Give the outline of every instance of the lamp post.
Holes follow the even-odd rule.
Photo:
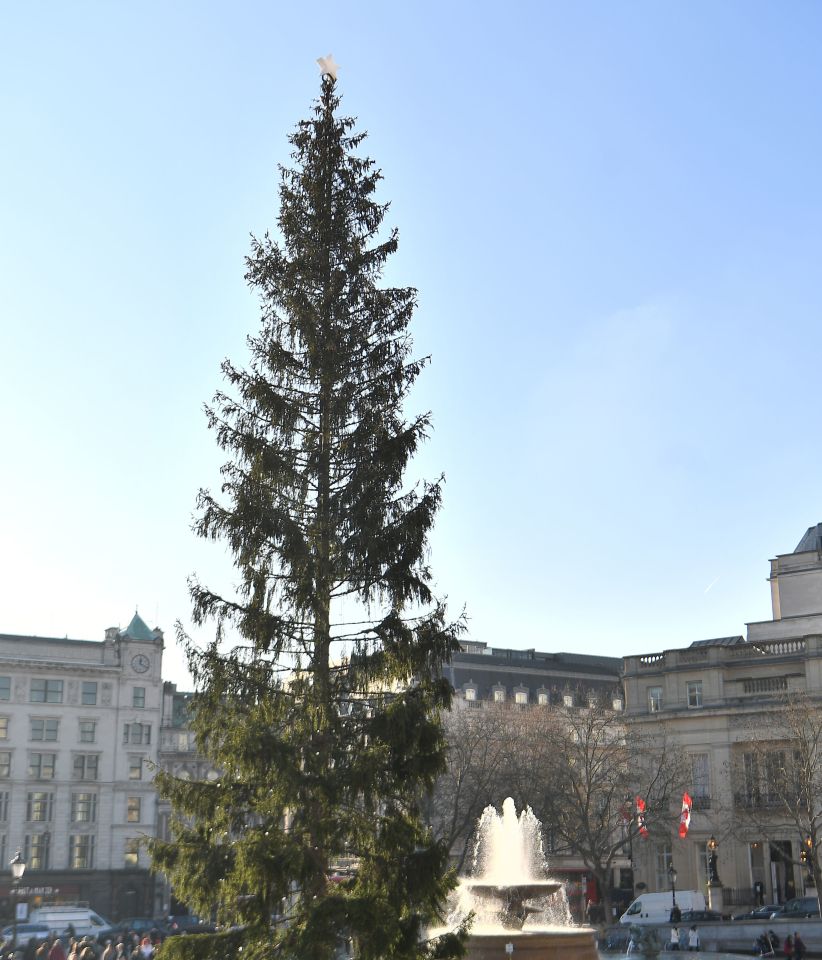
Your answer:
[[[813,850],[813,839],[808,835],[802,843],[800,857],[801,862],[807,867],[808,874],[807,875],[808,879],[807,882],[810,883],[814,881],[812,864]]]
[[[13,913],[12,946],[12,952],[16,951],[17,945],[17,896],[20,883],[26,868],[26,864],[19,850],[9,864],[12,875],[12,909]]]
[[[677,872],[672,861],[669,867],[668,872],[671,884],[672,894],[672,908],[676,908],[676,886]]]
[[[633,834],[632,830],[634,819],[632,812],[632,807],[633,799],[631,794],[626,794],[622,810],[622,825],[623,841],[627,838],[630,882],[631,888],[631,896],[633,899],[634,889],[634,872],[633,841]]]
[[[707,847],[709,852],[708,860],[709,874],[709,884],[716,885],[722,885],[718,875],[717,856],[718,847],[719,845],[714,835],[712,835],[707,843]]]

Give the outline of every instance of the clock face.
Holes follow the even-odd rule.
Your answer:
[[[148,657],[143,654],[138,654],[133,657],[131,663],[133,670],[139,673],[144,673],[150,668],[150,662]]]

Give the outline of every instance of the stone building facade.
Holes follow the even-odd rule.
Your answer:
[[[720,842],[718,861],[725,910],[762,900],[768,904],[815,892],[800,860],[802,838],[794,828],[773,826],[765,836],[751,825],[748,808],[756,803],[760,821],[767,822],[770,770],[751,762],[751,738],[768,740],[770,715],[782,708],[784,693],[798,692],[822,706],[822,523],[807,530],[792,553],[777,556],[769,563],[773,618],[768,621],[747,623],[747,634],[695,642],[689,647],[624,658],[623,680],[626,698],[625,721],[651,731],[662,722],[669,737],[684,749],[688,766],[685,774],[694,803],[690,830],[686,838],[658,836],[635,846],[637,877],[650,891],[670,890],[669,867],[674,862],[679,889],[705,889],[708,878],[707,843],[712,835]]]
[[[157,814],[152,768],[156,764],[163,707],[162,684],[163,633],[158,629],[151,630],[136,613],[126,629],[109,628],[101,642],[0,634],[0,860],[4,864],[20,849],[27,865],[19,896],[33,907],[48,900],[87,901],[108,919],[154,912],[155,896],[147,853],[141,841],[155,834]],[[8,914],[9,876],[4,870],[0,880],[0,905]]]

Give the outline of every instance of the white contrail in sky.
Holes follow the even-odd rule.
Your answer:
[[[704,594],[707,594],[713,587],[718,581],[722,575],[718,575],[704,590]]]

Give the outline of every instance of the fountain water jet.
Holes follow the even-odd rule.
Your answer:
[[[473,911],[475,916],[467,943],[468,960],[497,960],[515,953],[517,960],[597,960],[593,929],[573,926],[562,884],[546,878],[546,867],[541,836],[541,826],[529,807],[517,817],[514,801],[509,797],[504,803],[501,817],[493,806],[486,808],[478,824],[478,839],[475,847],[473,876],[460,881],[457,906],[449,919],[455,926]]]

